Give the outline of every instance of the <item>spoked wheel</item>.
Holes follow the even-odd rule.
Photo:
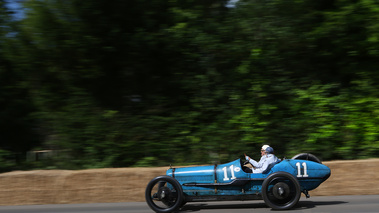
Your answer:
[[[262,195],[264,200],[267,205],[274,209],[279,210],[284,210],[293,208],[298,202],[300,198],[301,193],[300,189],[300,185],[297,179],[292,175],[286,172],[276,172],[267,177],[264,181],[262,185]]]
[[[183,191],[181,186],[177,180],[169,176],[160,176],[151,180],[147,186],[145,193],[145,198],[147,203],[152,210],[158,213],[167,213],[175,211],[179,209],[183,205],[184,201]]]

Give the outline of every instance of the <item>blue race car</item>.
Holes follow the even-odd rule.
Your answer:
[[[248,173],[244,171],[245,162],[239,159],[225,164],[204,166],[177,168],[171,168],[167,170],[166,175],[157,177],[151,180],[148,184],[145,193],[145,198],[150,208],[158,213],[164,213],[177,211],[188,202],[220,201],[245,200],[259,200],[263,199],[268,206],[276,210],[285,210],[293,208],[298,202],[302,192],[309,198],[308,191],[315,189],[323,182],[329,178],[331,171],[327,166],[323,165],[317,157],[311,154],[303,153],[293,157],[292,159],[285,159],[279,162],[270,165],[268,169],[262,173]]]

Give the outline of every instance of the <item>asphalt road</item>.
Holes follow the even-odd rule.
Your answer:
[[[289,211],[274,211],[266,206],[262,200],[257,201],[227,202],[188,203],[179,213],[189,213],[193,212],[204,213],[227,213],[231,212],[242,213],[253,213],[276,212],[285,213],[287,212],[322,213],[326,212],[331,213],[338,213],[342,212],[347,213],[360,212],[375,213],[379,212],[379,195],[367,195],[363,196],[328,196],[312,197],[308,199],[302,197],[296,208]],[[73,204],[51,205],[36,205],[14,206],[0,206],[0,212],[3,213],[154,213],[149,208],[145,202],[132,202],[130,203],[107,203],[85,204]]]

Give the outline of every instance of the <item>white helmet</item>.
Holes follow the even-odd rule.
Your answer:
[[[268,145],[263,145],[262,148],[262,150],[265,150],[269,147],[271,146]]]

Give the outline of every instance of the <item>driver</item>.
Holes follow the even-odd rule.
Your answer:
[[[252,170],[247,172],[254,173],[261,173],[266,170],[271,163],[275,163],[278,162],[278,158],[274,155],[274,149],[268,145],[263,145],[261,151],[261,158],[259,162],[255,161],[245,154],[244,153],[245,157],[253,167],[253,168],[249,170]]]

